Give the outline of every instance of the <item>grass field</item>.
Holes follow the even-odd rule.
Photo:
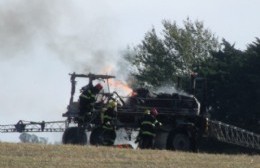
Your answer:
[[[129,167],[138,168],[148,168],[152,167],[157,168],[169,167],[170,168],[260,168],[260,155],[247,155],[243,154],[235,155],[211,154],[199,153],[190,153],[161,150],[119,149],[121,148],[107,147],[84,146],[62,145],[48,145],[26,144],[0,143],[0,168],[84,168],[88,167],[95,168],[125,168]]]

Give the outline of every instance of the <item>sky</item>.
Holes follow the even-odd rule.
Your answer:
[[[65,120],[62,116],[69,102],[70,86],[69,73],[75,72],[80,73],[107,73],[108,69],[111,74],[117,76],[118,80],[123,80],[128,71],[122,62],[122,53],[128,46],[132,47],[140,44],[144,37],[145,33],[149,31],[154,27],[157,33],[161,33],[163,20],[175,21],[180,27],[187,16],[193,21],[198,20],[203,22],[205,27],[211,30],[220,40],[224,38],[238,49],[245,50],[246,46],[254,41],[256,37],[260,38],[260,23],[259,0],[161,0],[98,0],[94,1],[88,0],[0,0],[0,87],[0,124],[12,124],[21,119],[28,121],[46,121]],[[0,134],[0,140],[14,142],[19,141],[18,134]],[[49,141],[57,141],[61,140],[61,135],[48,134]]]

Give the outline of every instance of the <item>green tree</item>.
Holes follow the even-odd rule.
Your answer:
[[[188,19],[184,23],[184,28],[178,28],[176,22],[171,23],[170,21],[164,21],[163,24],[165,29],[164,31],[165,43],[167,47],[171,54],[178,58],[174,60],[178,62],[178,69],[180,72],[180,74],[186,74],[192,72],[196,72],[201,69],[201,64],[211,58],[211,51],[218,50],[220,46],[216,37],[211,32],[209,29],[205,29],[203,23],[198,21],[193,22]]]
[[[213,56],[211,60],[204,66],[204,70],[202,70],[202,74],[207,77],[208,83],[208,103],[212,109],[211,113],[213,117],[219,119],[223,121],[229,118],[233,118],[234,119],[233,115],[231,116],[235,110],[235,109],[239,109],[238,104],[238,100],[235,99],[242,97],[239,96],[241,84],[237,79],[241,79],[241,73],[244,61],[243,60],[243,52],[234,48],[234,45],[230,45],[227,41],[223,40],[223,50],[216,52],[212,53]]]
[[[250,98],[246,100],[245,107],[245,111],[243,111],[245,118],[245,125],[251,126],[251,129],[255,130],[256,132],[260,133],[259,122],[260,124],[260,111],[259,113],[260,105],[260,55],[260,39],[256,37],[256,41],[249,45],[245,53],[247,56],[247,61],[244,70],[244,72],[247,77],[248,81],[243,81],[245,82],[249,85],[247,89],[250,94]]]
[[[204,74],[207,78],[208,84],[208,107],[210,107],[210,113],[213,118],[245,128],[259,132],[258,128],[257,123],[259,119],[260,97],[260,91],[259,87],[260,83],[260,42],[258,38],[257,41],[249,45],[246,51],[242,51],[237,49],[227,41],[223,40],[223,49],[219,51],[212,54],[213,56],[211,60],[205,65],[203,70]]]
[[[212,34],[210,30],[204,28],[203,22],[198,21],[192,22],[188,17],[183,23],[185,27],[179,27],[176,22],[172,22],[164,20],[162,23],[163,27],[162,35],[160,36],[157,34],[154,28],[146,33],[144,38],[141,43],[137,46],[133,48],[134,52],[130,55],[128,55],[127,59],[132,65],[134,70],[132,74],[138,81],[139,85],[154,86],[154,87],[163,85],[167,83],[170,84],[176,84],[178,77],[184,78],[189,76],[193,72],[199,71],[204,62],[211,58],[211,51],[219,50],[219,44],[217,39],[214,34]]]

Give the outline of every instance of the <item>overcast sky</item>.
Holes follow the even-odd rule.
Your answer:
[[[62,113],[66,111],[66,107],[69,101],[70,91],[70,83],[68,73],[74,72],[83,73],[93,72],[98,73],[104,73],[109,68],[114,75],[122,77],[122,72],[127,73],[127,69],[117,68],[122,66],[117,62],[121,57],[121,53],[128,45],[134,46],[140,43],[145,33],[154,27],[159,34],[162,28],[162,20],[176,21],[178,25],[182,26],[182,22],[188,17],[193,21],[198,20],[204,22],[204,26],[212,31],[220,40],[224,38],[231,43],[235,43],[236,48],[244,50],[246,46],[260,36],[260,23],[259,0],[162,0],[97,0],[93,1],[87,0],[0,0],[0,73],[1,77],[0,82],[1,89],[0,94],[0,124],[14,123],[21,119],[29,121],[40,121],[63,120]],[[10,135],[0,134],[0,141],[18,141],[17,134]]]

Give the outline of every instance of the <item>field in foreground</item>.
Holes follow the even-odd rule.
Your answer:
[[[46,145],[24,144],[0,143],[0,167],[3,168],[84,168],[88,167],[103,168],[107,167],[112,168],[123,168],[128,167],[139,168],[150,167],[161,168],[165,167],[174,168],[260,168],[260,155],[248,155],[242,154],[236,155],[232,155],[196,153],[190,153],[161,150],[145,150],[123,149],[108,147],[82,146],[62,145]]]

